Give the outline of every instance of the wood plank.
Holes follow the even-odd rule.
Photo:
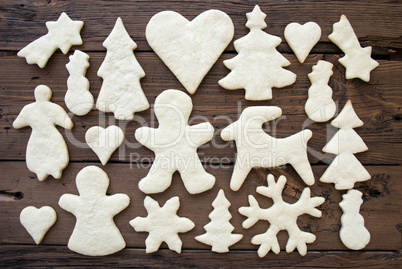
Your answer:
[[[228,1],[143,1],[46,1],[8,1],[2,0],[0,4],[0,50],[19,50],[26,45],[47,32],[45,25],[46,21],[56,20],[61,12],[66,12],[75,20],[83,20],[85,24],[82,34],[85,45],[78,47],[85,50],[104,50],[102,43],[113,27],[117,17],[121,16],[129,33],[138,45],[140,50],[150,51],[145,38],[145,28],[150,18],[159,11],[172,10],[179,12],[188,19],[192,19],[202,12],[209,9],[218,9],[224,11],[232,18],[235,28],[235,40],[247,34],[248,30],[245,26],[246,20],[245,14],[253,9],[254,4],[242,0]],[[345,2],[340,0],[332,1],[288,1],[274,0],[260,3],[261,10],[267,14],[268,33],[283,37],[283,31],[287,24],[294,22],[304,23],[311,20],[317,22],[322,28],[322,42],[329,42],[327,37],[332,31],[332,25],[344,14],[348,17],[359,39],[366,45],[375,45],[374,53],[382,54],[393,53],[389,48],[402,48],[402,30],[400,26],[402,22],[402,8],[398,1],[366,1],[358,0]],[[336,50],[334,45],[322,44],[314,50],[319,53],[324,53]],[[289,52],[288,46],[284,45],[280,49]],[[229,46],[229,50],[233,50],[233,46]]]
[[[8,232],[0,234],[0,244],[20,244],[31,245],[33,241],[19,222],[19,212],[28,205],[41,206],[50,205],[57,211],[58,220],[48,233],[42,244],[47,245],[66,245],[75,225],[75,217],[58,206],[59,197],[65,193],[78,194],[75,183],[75,176],[84,167],[94,163],[72,163],[64,170],[62,180],[48,179],[42,182],[37,181],[34,175],[27,170],[24,162],[0,162],[0,173],[3,179],[0,183],[0,230]],[[163,193],[151,196],[163,205],[168,199],[176,195],[180,197],[181,206],[177,214],[190,218],[196,225],[192,231],[180,235],[183,241],[183,249],[209,249],[208,246],[195,241],[194,237],[205,232],[203,228],[209,221],[208,215],[212,210],[211,204],[219,189],[224,189],[226,196],[232,204],[230,211],[233,217],[231,223],[235,228],[234,232],[244,234],[244,238],[232,247],[233,250],[256,250],[257,246],[250,244],[252,236],[265,232],[269,223],[261,221],[248,230],[242,228],[241,224],[246,219],[236,211],[242,206],[248,206],[248,195],[253,194],[263,208],[267,208],[272,204],[271,200],[255,193],[256,186],[266,185],[267,168],[252,170],[241,189],[237,192],[229,191],[229,182],[233,169],[231,165],[222,166],[208,165],[205,170],[216,176],[217,181],[213,189],[198,195],[189,195],[185,189],[178,173],[175,173],[172,185]],[[365,219],[365,225],[371,234],[371,240],[364,250],[401,250],[401,193],[401,166],[365,166],[373,177],[369,181],[356,184],[356,189],[363,191],[363,202],[361,213]],[[127,247],[143,248],[147,233],[138,233],[129,225],[129,221],[137,216],[147,216],[143,204],[145,194],[138,190],[137,182],[144,177],[150,168],[150,164],[108,164],[104,168],[111,180],[109,194],[126,193],[130,196],[131,205],[114,218],[127,243]],[[333,184],[325,184],[318,182],[311,187],[312,196],[325,196],[326,202],[318,208],[324,213],[320,219],[304,215],[298,218],[298,223],[302,230],[313,232],[317,238],[314,243],[307,246],[310,251],[325,250],[346,250],[339,238],[341,210],[338,205],[341,200],[341,195],[346,192],[333,189]],[[276,176],[284,174],[288,180],[283,196],[286,202],[293,203],[297,201],[305,185],[290,166],[268,170]],[[285,248],[288,237],[286,232],[282,231],[278,236],[281,249]],[[317,180],[327,166],[318,165],[313,167]],[[168,248],[164,242],[161,248]]]
[[[34,246],[2,245],[0,248],[0,261],[3,267],[11,268],[22,267],[91,267],[137,267],[158,268],[162,267],[175,268],[190,268],[197,267],[207,268],[211,267],[216,268],[226,268],[230,267],[245,268],[257,268],[266,267],[268,263],[270,268],[312,268],[316,267],[321,268],[345,268],[345,266],[353,268],[397,268],[401,266],[402,253],[389,252],[311,252],[303,257],[295,253],[289,254],[282,252],[277,255],[271,253],[263,259],[258,258],[256,254],[252,252],[240,251],[233,251],[228,254],[218,254],[205,251],[185,251],[179,255],[170,251],[162,251],[152,254],[146,254],[144,250],[134,249],[126,249],[116,254],[104,257],[89,257],[76,254],[70,251],[66,247],[54,246]]]
[[[272,135],[279,137],[289,136],[305,128],[311,129],[314,134],[309,143],[310,162],[315,163],[323,162],[328,163],[333,159],[333,154],[323,154],[321,149],[337,130],[327,123],[312,123],[307,117],[304,111],[304,105],[307,98],[307,90],[310,85],[307,74],[311,72],[311,68],[320,58],[335,63],[334,72],[329,84],[334,90],[333,98],[341,110],[347,99],[351,99],[356,112],[366,125],[356,130],[371,150],[357,155],[361,162],[367,164],[402,164],[402,131],[400,106],[402,99],[400,93],[402,61],[380,61],[380,66],[373,71],[370,83],[365,83],[357,79],[347,81],[344,77],[344,68],[337,63],[338,55],[310,55],[305,64],[299,64],[293,55],[284,54],[292,63],[289,69],[297,74],[298,78],[295,84],[286,88],[273,90],[274,99],[261,102],[245,101],[243,90],[227,91],[216,83],[230,71],[223,66],[222,61],[236,54],[224,54],[206,77],[196,94],[192,95],[194,109],[191,119],[192,124],[209,120],[217,131],[212,141],[199,150],[203,162],[222,161],[234,162],[235,147],[233,143],[225,143],[220,137],[220,131],[230,123],[238,119],[239,113],[246,107],[256,105],[279,105],[283,111],[283,117],[275,123],[267,124],[266,129]],[[31,130],[27,128],[19,130],[12,129],[12,122],[23,106],[34,101],[33,90],[38,84],[46,84],[53,89],[53,101],[65,108],[64,99],[68,75],[65,65],[69,58],[58,52],[43,70],[36,66],[26,65],[25,60],[12,55],[0,57],[0,107],[0,133],[4,142],[0,144],[1,160],[24,160],[26,146]],[[154,156],[153,152],[138,144],[133,135],[137,128],[145,125],[157,127],[157,122],[151,109],[137,114],[133,120],[128,122],[115,121],[112,115],[95,110],[83,117],[73,116],[75,126],[71,132],[62,130],[68,142],[71,160],[76,161],[97,161],[95,154],[87,148],[84,138],[86,130],[95,125],[107,126],[111,124],[117,124],[126,132],[126,143],[111,159],[117,162],[131,162],[130,154],[138,154],[147,162]],[[168,88],[184,89],[173,75],[154,53],[135,53],[147,75],[142,81],[142,86],[151,105],[159,93]],[[104,53],[90,53],[91,63],[87,76],[91,84],[91,91],[97,98],[102,82],[101,78],[95,75],[104,58]]]

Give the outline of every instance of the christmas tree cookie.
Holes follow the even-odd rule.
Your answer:
[[[260,9],[257,4],[251,13],[247,13],[247,22],[246,27],[250,29],[249,34],[235,41],[234,44],[236,50],[239,54],[233,58],[224,61],[224,65],[232,71],[229,74],[218,82],[220,86],[228,90],[245,89],[245,99],[250,100],[265,100],[272,99],[272,87],[281,88],[293,84],[296,79],[296,75],[290,71],[283,68],[290,65],[290,62],[275,49],[281,42],[281,38],[266,33],[262,30],[267,26],[264,20],[266,16]]]
[[[209,216],[211,222],[204,226],[206,233],[202,235],[196,236],[195,239],[200,242],[212,246],[212,251],[220,253],[228,252],[230,246],[236,243],[242,239],[243,235],[239,234],[232,234],[234,227],[230,224],[230,220],[232,217],[228,209],[231,205],[225,196],[224,191],[221,189],[212,204],[214,209]]]
[[[138,47],[135,42],[131,39],[124,26],[121,18],[118,18],[112,31],[102,45],[108,50],[104,61],[97,72],[98,76],[103,78],[103,83],[96,104],[96,108],[104,112],[113,112],[116,119],[121,120],[133,120],[135,112],[143,111],[149,108],[149,104],[141,88],[140,79],[146,75],[134,55],[133,50]]]
[[[371,178],[370,174],[367,171],[354,155],[356,153],[367,151],[368,149],[362,138],[352,129],[354,128],[362,126],[363,122],[359,119],[354,110],[351,101],[348,100],[343,109],[335,119],[331,123],[331,125],[340,129],[324,147],[322,151],[329,153],[336,154],[337,156],[330,165],[321,177],[319,181],[327,183],[334,183],[337,190],[352,189],[356,181],[357,182],[365,181]]]

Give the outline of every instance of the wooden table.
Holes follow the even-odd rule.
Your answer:
[[[338,267],[393,268],[402,266],[401,243],[401,192],[402,130],[401,122],[402,56],[402,6],[400,1],[278,1],[98,1],[8,1],[0,1],[0,175],[0,267],[56,266],[159,267]],[[25,152],[31,129],[14,130],[12,123],[24,105],[34,101],[33,90],[38,84],[47,84],[53,91],[53,101],[66,109],[64,98],[68,73],[65,67],[69,57],[57,50],[44,69],[26,63],[24,59],[16,56],[18,50],[47,32],[45,21],[56,20],[63,10],[74,20],[83,20],[85,24],[81,34],[85,44],[71,48],[69,56],[76,48],[87,52],[91,58],[87,76],[91,84],[90,91],[97,97],[103,81],[95,74],[106,55],[102,43],[111,31],[117,17],[121,16],[129,34],[138,45],[134,53],[147,75],[140,81],[150,103],[165,89],[185,89],[146,43],[145,28],[150,18],[159,11],[175,10],[190,20],[207,9],[220,9],[232,18],[235,28],[235,40],[247,34],[245,14],[253,9],[256,2],[267,15],[267,33],[283,37],[283,30],[288,23],[314,21],[322,27],[322,37],[304,64],[299,64],[287,44],[283,42],[278,49],[292,64],[287,68],[298,75],[296,83],[282,89],[273,89],[273,100],[258,102],[244,101],[244,90],[228,91],[218,86],[217,81],[229,73],[221,61],[236,56],[232,42],[205,78],[192,98],[194,104],[191,125],[208,120],[214,127],[216,132],[212,141],[199,149],[198,153],[208,172],[216,176],[217,182],[212,190],[196,195],[189,195],[185,189],[178,173],[174,174],[173,185],[163,193],[151,196],[161,204],[175,195],[180,196],[181,206],[177,214],[190,218],[196,225],[192,231],[179,235],[183,241],[183,250],[181,254],[170,251],[164,242],[157,253],[146,254],[144,241],[148,234],[135,232],[128,222],[137,216],[147,216],[143,204],[146,195],[139,191],[137,182],[147,174],[154,156],[153,152],[138,144],[134,137],[135,130],[140,126],[157,126],[153,108],[137,114],[132,121],[116,121],[111,114],[103,114],[95,109],[83,117],[73,116],[74,128],[70,131],[59,129],[66,139],[70,156],[70,163],[60,180],[50,178],[40,183],[25,165]],[[313,137],[309,142],[309,158],[317,181],[311,188],[313,196],[322,196],[327,200],[319,208],[323,213],[321,219],[302,215],[297,222],[303,230],[313,232],[318,239],[308,246],[308,253],[304,257],[295,252],[288,254],[284,250],[288,235],[283,231],[278,234],[282,251],[277,256],[271,252],[264,258],[258,258],[256,251],[258,247],[250,243],[251,237],[268,229],[268,222],[261,221],[248,230],[241,228],[244,217],[237,212],[239,207],[248,205],[247,196],[252,193],[263,207],[269,207],[273,201],[256,193],[256,186],[266,185],[266,174],[285,175],[288,180],[284,194],[285,201],[292,203],[297,201],[306,186],[290,165],[272,169],[253,169],[239,192],[230,191],[229,186],[236,151],[233,143],[226,144],[219,136],[221,130],[231,121],[237,120],[241,110],[252,105],[273,105],[282,107],[283,117],[275,125],[269,124],[265,126],[268,133],[275,131],[277,137],[285,137],[306,128],[313,131]],[[337,130],[327,123],[313,123],[307,119],[304,108],[310,83],[307,75],[320,58],[335,64],[329,85],[333,88],[333,97],[340,111],[348,99],[352,100],[356,113],[364,121],[364,126],[356,129],[370,150],[356,155],[373,177],[368,181],[356,184],[355,188],[363,192],[363,204],[360,211],[371,234],[371,242],[361,251],[349,251],[339,239],[341,210],[338,205],[345,191],[336,191],[332,185],[319,182],[319,178],[334,158],[333,154],[324,154],[321,150]],[[131,200],[130,206],[114,218],[127,243],[127,248],[116,254],[104,257],[87,257],[72,252],[66,246],[75,224],[75,217],[58,206],[59,197],[65,193],[77,194],[75,177],[79,170],[88,165],[100,165],[108,174],[111,181],[108,193],[127,193]],[[344,68],[337,61],[343,53],[326,38],[342,14],[347,15],[363,47],[373,45],[373,56],[381,65],[371,73],[371,82],[366,83],[358,79],[346,80]],[[211,204],[219,189],[223,189],[232,204],[230,210],[235,231],[245,236],[225,254],[212,253],[208,246],[195,241],[194,237],[205,232],[203,226],[209,222],[208,214],[213,210]],[[85,144],[84,135],[90,127],[98,125],[105,127],[115,123],[125,131],[126,139],[124,146],[115,152],[107,165],[102,166],[96,156]],[[38,247],[19,222],[19,212],[28,205],[41,206],[50,205],[57,211],[58,220]]]

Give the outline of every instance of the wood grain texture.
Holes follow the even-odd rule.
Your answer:
[[[181,235],[184,249],[209,249],[209,247],[194,240],[195,236],[205,232],[203,228],[209,221],[208,215],[213,209],[211,205],[219,189],[223,189],[228,199],[232,204],[230,211],[233,217],[231,222],[235,227],[234,232],[244,234],[244,238],[230,249],[243,250],[256,250],[257,246],[250,244],[251,237],[267,230],[269,223],[261,221],[247,231],[240,225],[245,218],[236,211],[242,206],[248,206],[247,196],[252,193],[264,209],[272,205],[272,200],[256,193],[256,186],[267,185],[266,178],[268,171],[276,176],[285,175],[288,180],[283,196],[286,202],[293,203],[297,201],[305,185],[290,166],[273,169],[255,169],[250,173],[241,189],[235,193],[228,188],[233,166],[208,165],[206,170],[216,176],[217,182],[212,190],[196,195],[191,195],[186,191],[178,173],[175,173],[172,185],[165,193],[150,195],[162,205],[170,198],[176,195],[180,197],[181,206],[177,214],[190,218],[196,225],[195,229]],[[64,172],[61,180],[48,179],[41,183],[27,169],[24,162],[0,162],[0,172],[6,180],[0,182],[1,197],[0,202],[0,230],[9,232],[1,235],[0,244],[33,244],[32,240],[19,223],[19,212],[28,205],[40,206],[49,205],[57,210],[58,220],[49,232],[41,244],[66,245],[74,227],[75,217],[58,206],[58,200],[63,193],[78,194],[75,183],[75,177],[82,168],[90,164],[101,165],[97,163],[71,163]],[[356,184],[356,189],[363,191],[363,202],[361,213],[365,219],[365,224],[371,235],[371,240],[364,250],[399,250],[401,246],[400,228],[402,225],[400,217],[401,207],[401,168],[392,166],[365,166],[373,177],[369,181]],[[131,201],[130,206],[114,218],[126,241],[128,247],[143,248],[147,233],[136,233],[128,222],[137,216],[147,216],[142,203],[146,195],[139,191],[137,184],[141,178],[145,177],[150,168],[149,164],[109,164],[104,167],[110,178],[109,194],[122,193],[129,194]],[[305,215],[298,218],[298,223],[301,229],[312,232],[317,236],[316,242],[308,245],[308,250],[347,250],[340,241],[339,236],[341,210],[338,205],[345,191],[338,191],[333,188],[333,184],[325,184],[318,182],[311,187],[312,196],[320,196],[325,198],[326,202],[318,208],[324,213],[321,219]],[[279,232],[279,244],[283,250],[288,237],[286,232]],[[313,167],[317,180],[327,167],[319,165]],[[162,248],[167,248],[163,242]]]
[[[0,4],[0,48],[6,50],[19,50],[26,45],[47,32],[45,22],[57,19],[61,12],[65,12],[70,15],[72,19],[85,21],[85,25],[82,31],[84,45],[78,48],[86,50],[104,50],[102,43],[113,27],[117,17],[122,17],[127,30],[138,45],[139,50],[149,51],[150,48],[145,39],[145,28],[151,17],[158,12],[166,10],[172,10],[180,13],[190,21],[200,13],[209,9],[217,9],[226,12],[232,19],[236,30],[234,40],[246,35],[249,31],[245,26],[247,12],[251,12],[255,4],[259,4],[263,12],[267,14],[268,33],[283,37],[283,32],[286,25],[292,22],[304,23],[310,21],[316,21],[322,29],[322,42],[329,42],[327,37],[332,31],[332,25],[344,14],[348,17],[359,39],[369,45],[374,45],[382,54],[391,48],[402,48],[402,30],[400,26],[402,19],[402,8],[399,2],[385,0],[377,1],[327,1],[257,1],[249,2],[240,0],[230,1],[123,1],[76,1],[46,1],[42,0],[30,1],[8,1],[2,0]],[[316,52],[327,52],[328,48],[334,52],[335,46],[322,46],[316,47]],[[283,46],[283,50],[289,51],[288,46]],[[228,50],[234,50],[231,45]]]
[[[23,246],[14,245],[10,246],[0,246],[0,258],[3,268],[16,267],[77,267],[81,268],[90,267],[110,267],[131,268],[136,267],[149,268],[260,268],[269,266],[269,268],[367,268],[371,269],[394,268],[399,268],[402,264],[402,254],[398,252],[311,252],[303,257],[296,253],[289,254],[281,252],[277,255],[271,254],[262,259],[256,258],[255,253],[247,251],[233,251],[229,254],[216,254],[204,251],[185,251],[179,255],[169,251],[162,251],[152,254],[146,254],[144,250],[132,249],[126,249],[116,254],[106,257],[88,257],[73,253],[64,247],[56,246]]]
[[[321,150],[337,130],[327,123],[315,123],[308,119],[304,111],[304,105],[307,99],[307,91],[311,84],[307,76],[318,60],[324,59],[334,64],[334,74],[330,80],[330,85],[333,89],[333,98],[336,102],[340,111],[348,99],[352,100],[354,109],[365,125],[356,130],[367,144],[369,151],[356,155],[361,162],[367,164],[398,164],[402,162],[401,147],[402,143],[402,124],[400,106],[402,99],[400,92],[402,61],[380,61],[380,66],[373,71],[370,83],[364,83],[359,80],[344,80],[344,68],[337,62],[339,55],[310,55],[304,64],[299,64],[294,56],[289,54],[285,55],[292,63],[289,69],[298,75],[296,83],[282,89],[273,89],[273,100],[256,102],[244,100],[244,90],[227,91],[216,83],[230,71],[221,64],[223,60],[232,57],[236,54],[225,54],[219,59],[192,98],[194,107],[190,122],[194,124],[205,121],[211,122],[215,129],[215,136],[211,142],[201,147],[199,152],[203,162],[221,161],[233,162],[235,151],[234,142],[227,143],[220,138],[220,131],[230,123],[236,121],[244,108],[256,105],[273,105],[281,107],[283,115],[280,119],[266,124],[266,131],[277,137],[289,136],[306,128],[311,129],[314,134],[309,143],[310,162],[315,163],[323,162],[328,163],[335,157],[331,154],[324,154]],[[47,84],[53,91],[52,101],[67,109],[64,103],[68,73],[65,67],[69,57],[57,53],[43,70],[36,66],[26,65],[25,60],[14,56],[0,57],[0,73],[3,74],[0,80],[0,134],[4,142],[0,144],[1,160],[24,160],[27,141],[31,132],[30,128],[15,130],[12,126],[13,121],[23,106],[34,101],[33,90],[38,84]],[[125,144],[112,157],[111,161],[126,162],[134,161],[129,157],[140,155],[144,162],[154,157],[154,153],[141,145],[134,139],[134,131],[141,126],[158,126],[152,109],[138,113],[132,121],[116,121],[111,113],[106,114],[94,110],[84,117],[73,116],[75,126],[71,131],[61,130],[66,138],[71,161],[97,161],[97,157],[85,144],[85,132],[94,125],[108,126],[116,123],[125,131],[126,139]],[[156,96],[166,89],[178,89],[186,91],[173,75],[154,53],[137,53],[137,57],[147,75],[141,82],[149,102],[153,104]],[[90,66],[87,76],[91,84],[91,91],[96,99],[103,80],[96,73],[104,58],[104,53],[91,53]]]

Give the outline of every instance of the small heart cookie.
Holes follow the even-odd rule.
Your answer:
[[[202,13],[190,22],[177,12],[169,11],[160,12],[153,16],[146,27],[146,39],[151,47],[167,66],[187,90],[190,94],[194,94],[202,80],[233,38],[234,32],[234,28],[231,18],[225,13],[218,10],[209,10]]]
[[[86,142],[90,148],[94,151],[104,166],[106,164],[113,153],[122,143],[124,139],[124,134],[122,130],[118,126],[112,125],[105,129],[99,126],[95,126],[90,128],[86,133],[85,138]]]
[[[46,233],[50,229],[57,219],[57,215],[55,211],[52,207],[48,206],[44,206],[39,209],[33,206],[28,206],[21,211],[20,216],[20,221],[21,223],[34,240],[37,245],[40,244]]]
[[[291,23],[287,25],[284,32],[284,36],[288,44],[295,54],[300,63],[304,62],[311,50],[319,40],[321,36],[321,28],[317,23],[313,22],[308,22],[301,26],[299,23]]]

